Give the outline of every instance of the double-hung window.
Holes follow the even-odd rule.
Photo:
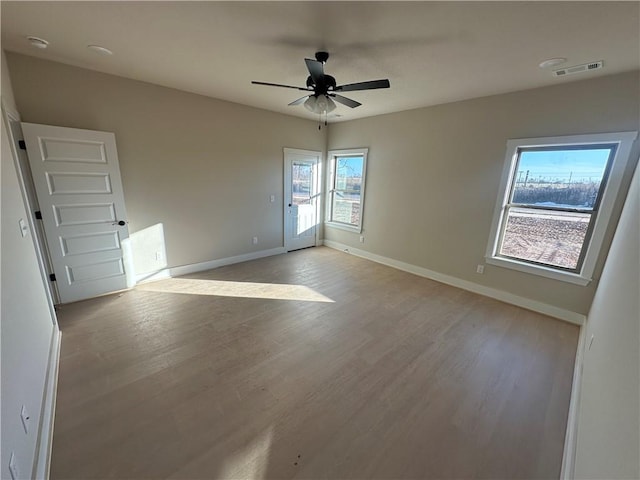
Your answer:
[[[507,157],[487,252],[487,262],[492,264],[585,285],[590,281],[629,157],[632,142],[637,137],[637,132],[531,139],[508,140]]]
[[[331,150],[328,156],[330,173],[329,177],[327,211],[327,224],[331,226],[352,231],[361,232],[363,211],[366,164],[368,149]]]

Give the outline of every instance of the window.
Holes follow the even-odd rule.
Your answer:
[[[368,149],[353,149],[349,150],[329,151],[329,165],[330,171],[328,192],[327,221],[328,225],[361,233],[364,196],[366,161]]]
[[[487,252],[487,263],[585,285],[590,281],[629,157],[632,142],[637,137],[637,132],[531,139],[508,140],[506,162]]]

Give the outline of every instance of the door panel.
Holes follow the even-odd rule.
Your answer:
[[[103,173],[46,173],[49,190],[50,195],[75,194],[112,194],[110,180],[110,175]]]
[[[116,250],[121,248],[120,240],[117,232],[103,232],[105,233],[73,235],[69,235],[60,237],[63,256],[91,253],[95,253],[101,251]]]
[[[285,159],[284,166],[285,176],[284,180],[285,188],[285,249],[289,251],[316,245],[316,233],[319,214],[318,210],[319,202],[319,178],[320,152],[315,152],[289,149],[285,149]]]
[[[127,272],[125,266],[130,264],[124,257],[124,244],[128,238],[125,207],[114,135],[110,133],[33,124],[23,123],[22,128],[37,196],[41,211],[47,244],[57,282],[61,302],[66,303],[124,289],[132,285],[133,272]]]
[[[115,224],[116,220],[115,207],[113,203],[104,203],[102,204],[68,205],[52,205],[56,226],[62,226],[98,224],[111,222]]]
[[[87,263],[75,266],[66,266],[66,279],[70,285],[112,277],[120,276],[124,274],[124,265],[121,257],[100,262],[91,263]]]
[[[101,141],[94,142],[54,138],[40,138],[40,146],[42,153],[42,160],[46,162],[69,162],[90,163],[107,164],[107,157],[104,143]]]

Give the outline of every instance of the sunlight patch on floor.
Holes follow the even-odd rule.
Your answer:
[[[317,302],[334,303],[333,300],[306,286],[302,285],[245,282],[175,278],[140,285],[136,288],[141,290],[165,293],[170,293],[249,298]]]
[[[270,427],[261,434],[256,437],[251,443],[226,459],[217,478],[261,480],[265,478],[267,471],[270,450],[273,436],[272,427]]]

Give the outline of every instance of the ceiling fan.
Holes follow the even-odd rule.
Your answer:
[[[351,108],[356,108],[362,104],[336,92],[342,92],[389,88],[391,83],[387,79],[368,81],[337,86],[335,78],[324,73],[324,65],[330,56],[328,52],[319,51],[315,53],[315,60],[306,58],[305,61],[309,74],[306,82],[306,87],[300,87],[264,82],[252,81],[252,84],[288,88],[312,92],[288,104],[290,107],[304,103],[305,108],[316,114],[326,114],[336,108],[335,101]]]

